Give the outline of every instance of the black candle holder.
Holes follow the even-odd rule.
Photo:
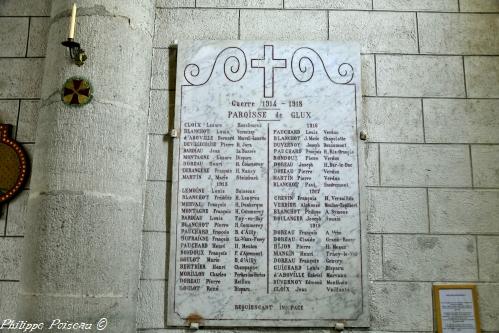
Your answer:
[[[84,50],[81,48],[79,43],[75,42],[73,38],[68,38],[67,40],[61,43],[64,46],[68,47],[70,51],[70,56],[77,66],[82,66],[87,59],[87,55],[86,55]]]

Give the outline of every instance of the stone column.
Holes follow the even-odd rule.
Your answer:
[[[45,331],[52,320],[58,318],[62,321],[94,323],[104,316],[108,321],[106,332],[136,332],[136,311],[139,276],[146,152],[146,134],[150,79],[155,0],[77,0],[78,13],[75,39],[88,54],[88,61],[79,68],[68,58],[68,52],[60,43],[67,38],[69,18],[73,0],[53,0],[37,133],[26,225],[25,247],[17,319],[45,323]],[[61,101],[61,89],[65,81],[74,75],[89,79],[94,89],[94,96],[90,104],[80,108],[66,106]]]

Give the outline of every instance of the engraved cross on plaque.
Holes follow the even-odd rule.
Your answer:
[[[287,68],[287,59],[274,59],[274,45],[264,45],[264,55],[263,59],[251,59],[251,68],[262,68],[264,71],[264,98],[270,98],[274,97],[274,68]]]

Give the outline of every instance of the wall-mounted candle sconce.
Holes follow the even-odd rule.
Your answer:
[[[79,43],[74,40],[75,31],[76,23],[76,4],[73,4],[72,13],[70,21],[68,39],[61,44],[69,48],[70,52],[70,56],[77,66],[82,66],[87,59],[87,55],[86,55],[84,50],[81,48]]]

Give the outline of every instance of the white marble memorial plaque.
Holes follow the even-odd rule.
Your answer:
[[[267,326],[328,327],[340,322],[359,327],[368,325],[366,272],[364,250],[362,186],[362,145],[357,124],[361,124],[360,99],[360,52],[357,45],[328,42],[292,42],[195,41],[179,43],[178,48],[175,127],[180,135],[175,139],[173,181],[170,265],[167,320],[169,325],[183,326],[195,321],[207,326]]]

